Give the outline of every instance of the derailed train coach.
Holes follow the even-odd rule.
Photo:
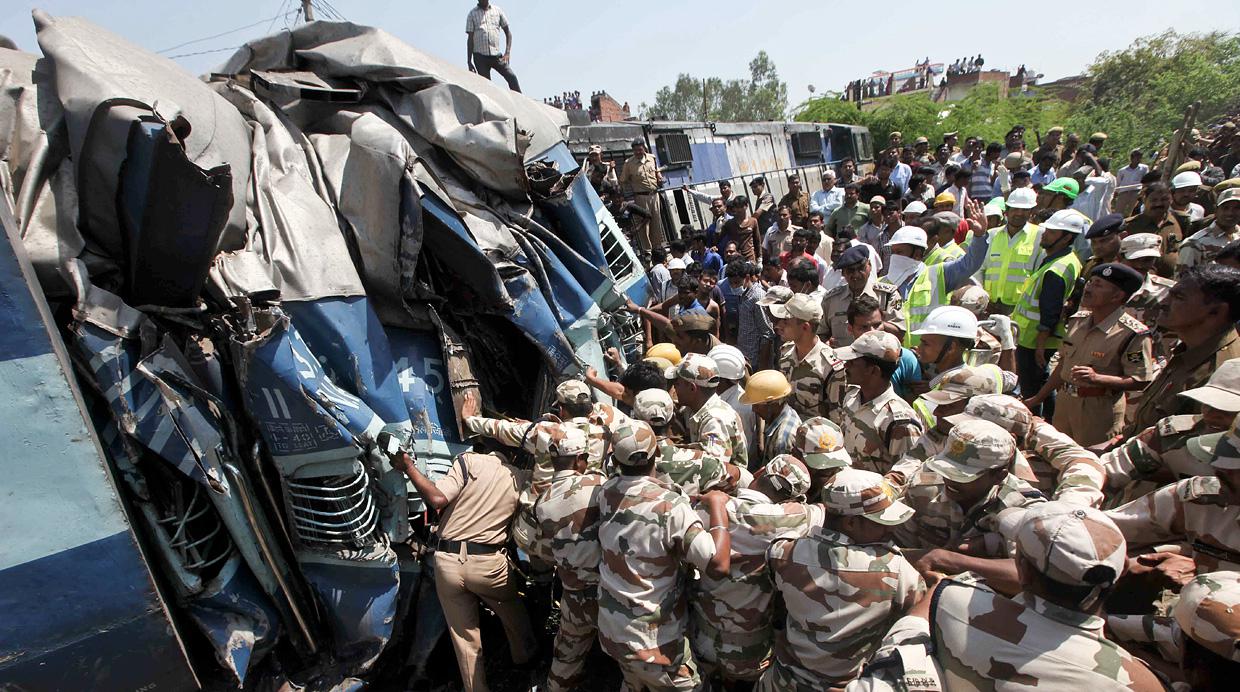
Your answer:
[[[709,204],[683,191],[682,186],[707,195],[718,195],[720,182],[729,181],[735,194],[749,195],[749,183],[760,176],[767,181],[767,188],[777,200],[789,191],[788,176],[800,178],[802,189],[811,194],[820,188],[823,170],[851,157],[861,173],[872,169],[875,149],[867,127],[847,124],[803,122],[748,122],[728,123],[652,120],[579,125],[568,127],[568,147],[581,160],[593,145],[601,149],[604,160],[614,162],[618,174],[635,138],[644,140],[663,171],[665,183],[660,193],[663,199],[663,226],[673,238],[684,225],[702,230],[712,222]]]
[[[623,310],[626,296],[643,301],[647,283],[633,251],[579,170],[564,140],[564,114],[426,55],[377,29],[322,21],[249,43],[207,80],[85,21],[34,13],[41,56],[0,49],[0,200],[0,321],[1,481],[8,492],[0,511],[0,682],[15,689],[144,689],[288,682],[309,689],[351,689],[427,654],[444,627],[416,548],[427,539],[428,514],[414,490],[373,449],[377,434],[391,431],[417,452],[421,468],[436,478],[466,446],[459,422],[482,409],[531,418],[547,405],[555,382],[590,365],[604,371],[604,349],[633,355],[639,328]]]

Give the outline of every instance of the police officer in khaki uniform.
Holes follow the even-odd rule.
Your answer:
[[[1059,364],[1040,392],[1027,402],[1031,408],[1041,404],[1055,389],[1059,391],[1053,421],[1054,426],[1086,447],[1107,441],[1122,430],[1125,410],[1124,392],[1144,387],[1155,375],[1155,365],[1149,329],[1124,311],[1126,302],[1143,285],[1143,278],[1137,271],[1120,264],[1102,264],[1094,269],[1085,287],[1081,302],[1082,311],[1071,318],[1059,355]]]
[[[636,217],[633,229],[633,239],[638,244],[640,253],[648,254],[652,248],[664,245],[665,239],[662,223],[661,202],[658,191],[663,183],[663,176],[657,165],[655,157],[647,149],[644,139],[638,137],[632,141],[633,155],[624,162],[619,179],[622,192],[633,195],[634,203],[646,210],[649,214],[648,218]]]
[[[508,551],[509,528],[518,509],[520,491],[528,483],[530,474],[513,466],[499,454],[463,453],[457,457],[448,473],[437,481],[432,481],[420,472],[410,454],[402,450],[390,456],[391,466],[405,473],[424,500],[440,514],[438,547],[434,557],[435,586],[456,654],[464,691],[488,690],[481,652],[479,601],[500,617],[514,661],[522,666],[536,654],[537,643],[520,594]]]
[[[837,347],[851,345],[853,338],[848,330],[847,310],[855,296],[868,295],[878,301],[884,320],[882,329],[902,339],[905,329],[905,321],[902,308],[903,300],[895,286],[887,282],[875,279],[869,252],[866,245],[858,245],[845,250],[833,266],[841,273],[846,281],[824,295],[822,305],[823,316],[818,329],[819,337]]]

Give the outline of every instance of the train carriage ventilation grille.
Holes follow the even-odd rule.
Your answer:
[[[791,134],[791,142],[794,155],[798,160],[805,159],[812,159],[816,162],[822,162],[822,141],[819,132],[797,132]]]
[[[693,159],[688,135],[677,133],[659,135],[656,140],[656,148],[659,161],[666,166],[685,166],[691,164]]]

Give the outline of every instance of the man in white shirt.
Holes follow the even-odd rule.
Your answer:
[[[1129,165],[1120,169],[1116,173],[1117,185],[1114,201],[1115,210],[1126,217],[1130,215],[1137,202],[1140,192],[1140,182],[1150,171],[1149,166],[1142,162],[1144,152],[1139,148],[1135,148],[1130,153]]]
[[[467,35],[467,67],[489,81],[492,69],[498,72],[506,81],[511,90],[519,93],[521,91],[517,77],[509,65],[512,43],[512,36],[506,16],[498,6],[492,6],[489,0],[478,0],[477,6],[470,11],[467,17],[466,31]],[[501,35],[504,39],[504,46],[501,51],[500,42]]]
[[[812,194],[810,205],[810,212],[817,211],[821,213],[824,219],[829,217],[831,213],[843,205],[844,193],[843,188],[836,185],[836,174],[833,169],[827,168],[823,171],[822,180],[822,189]]]
[[[1092,220],[1096,220],[1109,213],[1116,184],[1116,178],[1098,160],[1090,158],[1094,163],[1093,167],[1083,166],[1078,171],[1077,179],[1080,184],[1080,192],[1076,200],[1072,202],[1071,208],[1078,210]],[[1083,172],[1089,167],[1090,173],[1083,176],[1083,180],[1079,173]]]

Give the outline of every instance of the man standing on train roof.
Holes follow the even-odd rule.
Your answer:
[[[512,46],[512,34],[505,14],[499,7],[491,4],[489,0],[478,0],[477,6],[470,11],[467,17],[467,67],[489,81],[491,71],[495,70],[504,78],[512,91],[520,93],[521,89],[517,77],[509,65]],[[501,53],[500,44],[501,33],[505,42]]]

